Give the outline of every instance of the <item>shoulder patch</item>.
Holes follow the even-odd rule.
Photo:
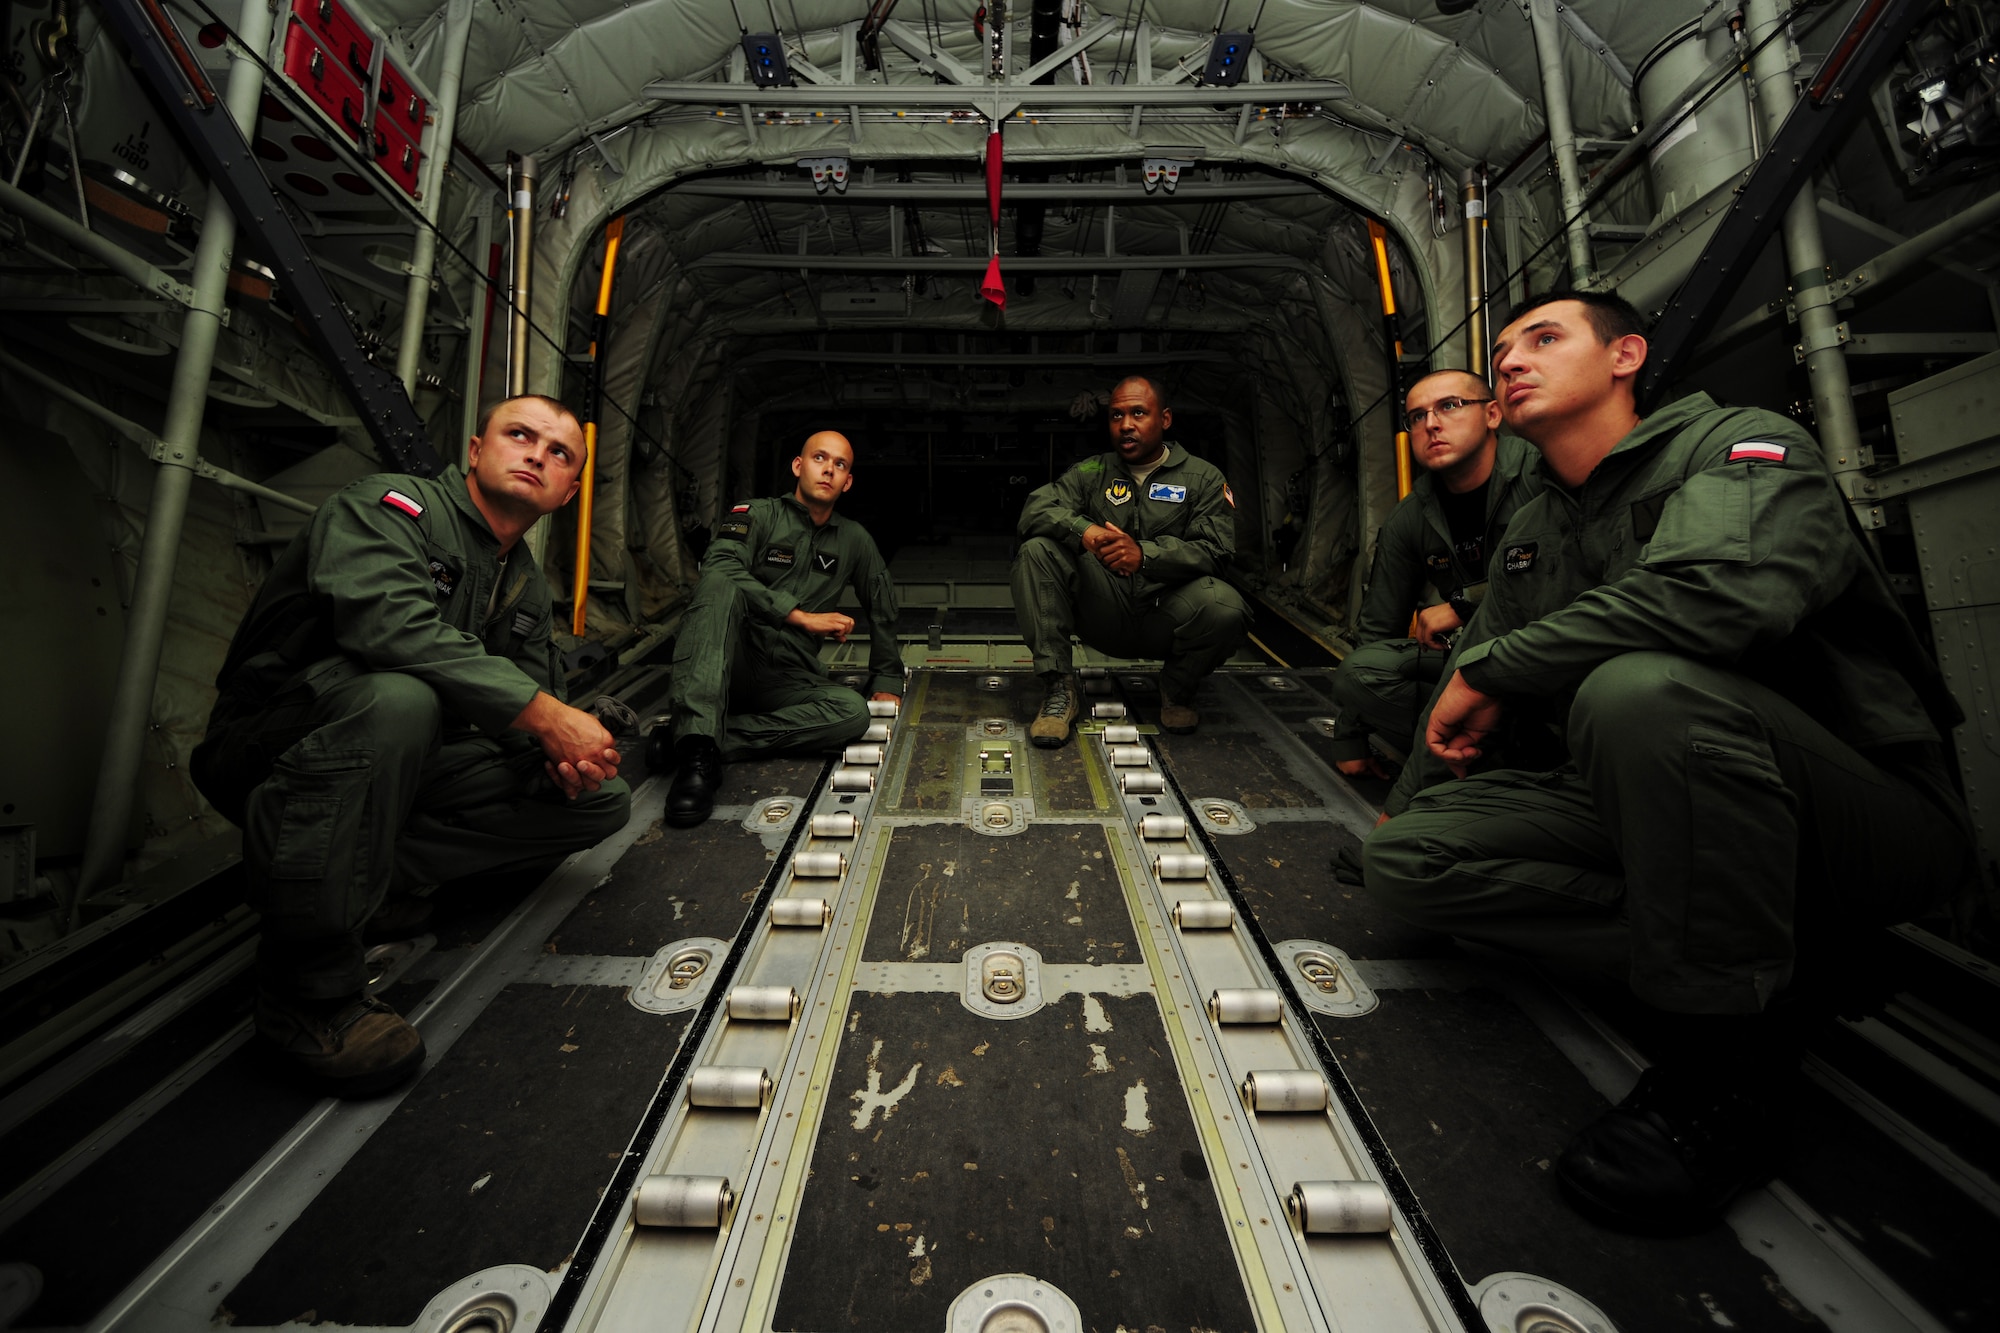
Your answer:
[[[1089,458],[1074,465],[1074,470],[1080,473],[1101,473],[1104,469],[1104,462],[1098,458]]]
[[[1789,446],[1767,441],[1744,441],[1733,446],[1728,453],[1726,462],[1752,461],[1783,462],[1788,457]]]
[[[750,505],[747,503],[734,506],[730,512],[736,514],[748,513],[750,509]]]
[[[420,518],[425,511],[425,506],[399,490],[390,489],[381,498],[382,503],[407,515],[412,518]]]
[[[1151,482],[1147,494],[1148,500],[1177,504],[1185,502],[1187,491],[1186,486],[1160,482]]]
[[[1232,491],[1226,482],[1223,486],[1223,494],[1226,501],[1232,508],[1236,507]]]
[[[1527,542],[1506,546],[1503,555],[1503,571],[1508,574],[1523,573],[1531,569],[1538,554],[1538,542]]]

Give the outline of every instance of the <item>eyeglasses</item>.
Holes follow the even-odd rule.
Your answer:
[[[1408,411],[1404,419],[1409,431],[1414,432],[1423,426],[1434,411],[1442,422],[1469,405],[1492,402],[1492,398],[1479,398],[1469,399],[1455,396],[1442,399],[1433,406]]]

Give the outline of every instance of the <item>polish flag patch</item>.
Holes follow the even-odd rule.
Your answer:
[[[1788,446],[1764,441],[1745,441],[1733,446],[1727,457],[1727,462],[1752,461],[1783,462],[1788,454]]]
[[[391,489],[382,497],[382,503],[400,511],[413,518],[420,518],[424,512],[424,506],[400,491]]]

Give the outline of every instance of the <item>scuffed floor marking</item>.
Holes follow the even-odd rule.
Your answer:
[[[1107,1015],[1102,1002],[1097,995],[1085,994],[1083,1001],[1083,1018],[1085,1031],[1092,1033],[1105,1033],[1113,1030],[1113,1025]]]
[[[1148,1111],[1148,1096],[1145,1082],[1142,1078],[1133,1086],[1127,1089],[1125,1096],[1125,1114],[1123,1128],[1136,1134],[1145,1134],[1153,1128]]]
[[[1090,1074],[1112,1073],[1112,1066],[1108,1059],[1105,1048],[1102,1044],[1091,1043],[1090,1048],[1092,1055]]]
[[[884,1041],[876,1039],[868,1059],[867,1088],[855,1090],[850,1096],[862,1105],[851,1113],[856,1131],[866,1130],[872,1122],[876,1111],[880,1109],[885,1121],[891,1116],[899,1103],[915,1086],[922,1062],[915,1063],[897,1085],[884,1094],[881,1087],[882,1077],[878,1064]],[[1128,1092],[1128,1128],[1130,1119],[1130,1098]]]

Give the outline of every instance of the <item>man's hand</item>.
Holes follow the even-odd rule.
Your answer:
[[[796,608],[787,615],[786,623],[803,629],[816,636],[830,638],[836,642],[843,642],[856,624],[852,617],[836,612],[812,614]]]
[[[1382,780],[1392,780],[1394,776],[1377,756],[1371,754],[1361,758],[1336,762],[1336,770],[1348,777],[1370,776]]]
[[[1137,571],[1143,559],[1143,554],[1136,540],[1114,524],[1105,524],[1101,529],[1093,528],[1106,534],[1094,548],[1094,555],[1112,572],[1121,576],[1129,576]]]
[[[1458,628],[1464,623],[1447,602],[1419,610],[1416,616],[1414,637],[1421,646],[1441,651],[1450,649],[1451,644],[1441,636]]]
[[[1503,704],[1499,698],[1481,693],[1464,682],[1462,673],[1455,671],[1433,705],[1426,735],[1426,745],[1457,777],[1464,778],[1472,762],[1481,756],[1488,736],[1497,728],[1503,713]]]
[[[513,721],[512,726],[535,736],[546,755],[545,770],[570,801],[616,777],[621,757],[613,747],[613,736],[593,714],[566,705],[545,692],[539,692]]]

